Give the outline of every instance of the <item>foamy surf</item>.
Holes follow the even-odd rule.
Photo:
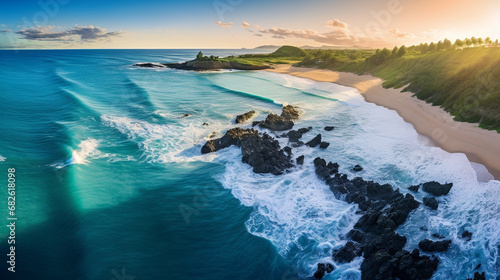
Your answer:
[[[306,163],[287,174],[280,176],[254,174],[249,166],[242,163],[239,149],[233,148],[220,152],[220,159],[226,166],[226,172],[220,176],[220,181],[244,205],[255,208],[246,224],[248,232],[273,242],[281,255],[296,266],[301,277],[311,277],[318,262],[332,262],[331,255],[332,250],[341,246],[346,241],[341,238],[357,222],[356,207],[335,199],[326,186],[316,178],[311,163],[314,157],[321,156],[328,160],[340,162],[341,172],[348,174],[350,178],[357,176],[383,183],[389,183],[405,194],[410,185],[433,181],[455,183],[448,197],[437,198],[440,202],[438,211],[431,211],[421,205],[397,231],[408,238],[407,249],[417,248],[418,242],[437,233],[454,240],[450,251],[437,254],[440,263],[433,279],[447,279],[450,275],[458,279],[470,277],[474,274],[474,268],[481,263],[488,279],[494,279],[499,265],[500,223],[498,217],[500,210],[500,182],[494,180],[484,183],[484,173],[478,182],[478,174],[482,169],[470,162],[464,154],[447,152],[431,145],[395,112],[364,101],[356,90],[343,89],[339,92],[328,83],[318,83],[314,88],[332,91],[331,97],[343,101],[329,106],[322,104],[314,110],[316,104],[305,104],[305,113],[297,123],[296,127],[313,126],[313,130],[303,137],[304,142],[321,132],[324,139],[332,144],[328,149],[322,151],[305,147],[294,149],[294,156],[306,154]],[[335,270],[324,279],[361,279],[360,266],[363,259],[358,259],[349,264],[342,265],[334,264]],[[361,174],[354,173],[350,170],[357,162],[366,168]],[[465,229],[474,233],[470,243],[460,237]],[[325,132],[322,127],[330,124],[338,127],[331,133]],[[293,79],[296,86],[305,91],[299,80]],[[421,192],[415,196],[420,202],[426,194]],[[286,138],[278,138],[282,147],[287,144]],[[335,107],[334,113],[324,109]],[[291,80],[285,80],[288,86],[292,86]],[[305,86],[313,87],[308,81]]]
[[[7,158],[0,155],[0,161],[5,161]]]
[[[100,145],[98,140],[89,138],[89,139],[83,141],[79,144],[78,145],[79,149],[75,150],[73,150],[72,155],[70,162],[73,164],[87,164],[89,160],[90,157],[95,157],[101,155],[101,152],[96,148]]]

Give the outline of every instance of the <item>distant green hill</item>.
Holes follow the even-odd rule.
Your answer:
[[[439,106],[454,115],[456,120],[477,123],[483,128],[494,129],[500,132],[500,49],[497,44],[491,44],[485,47],[462,48],[445,41],[437,44],[423,45],[400,48],[393,50],[304,50],[308,54],[297,66],[323,68],[340,71],[353,72],[359,74],[370,74],[385,80],[383,86],[387,88],[399,88],[404,87],[404,91],[414,92],[418,98]]]
[[[283,46],[274,52],[270,54],[270,56],[275,57],[304,57],[308,54],[305,51],[297,47],[291,46]]]

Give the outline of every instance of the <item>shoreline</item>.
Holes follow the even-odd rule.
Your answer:
[[[291,75],[321,82],[332,82],[340,85],[357,88],[366,101],[395,111],[407,122],[411,124],[419,134],[429,138],[433,145],[451,153],[464,153],[471,163],[477,163],[485,166],[488,171],[496,180],[500,180],[500,133],[479,128],[477,124],[453,121],[453,116],[438,107],[427,103],[415,97],[409,92],[401,92],[402,89],[387,89],[382,87],[383,80],[369,75],[359,75],[352,73],[310,68],[296,67],[288,65],[274,65],[274,69],[264,70],[272,72]],[[476,168],[471,164],[478,174],[478,180],[480,175]],[[488,181],[483,173],[483,180]]]

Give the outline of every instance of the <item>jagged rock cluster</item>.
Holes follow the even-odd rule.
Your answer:
[[[327,163],[324,159],[316,158],[314,162],[316,169],[316,174],[327,183],[336,197],[350,203],[356,203],[361,210],[363,215],[346,237],[350,240],[345,245],[333,253],[333,260],[338,263],[350,262],[356,257],[363,255],[364,260],[361,266],[362,279],[429,279],[437,268],[439,262],[438,258],[421,255],[417,248],[410,252],[403,249],[407,238],[398,234],[394,231],[405,222],[411,211],[419,207],[420,203],[410,194],[403,195],[398,190],[387,184],[383,185],[370,181],[366,181],[358,177],[351,180],[338,172],[339,165],[331,162]],[[418,244],[422,250],[428,252],[442,252],[449,248],[451,241],[447,240],[434,242],[427,239]],[[448,193],[453,185],[449,184],[444,185],[434,182],[424,184],[424,190],[439,195]],[[318,266],[318,271],[313,275],[319,280],[328,272]],[[322,268],[327,266],[323,263]]]
[[[347,244],[332,253],[332,260],[336,263],[348,263],[361,256],[365,257],[361,266],[362,280],[375,279],[397,279],[420,280],[431,278],[439,263],[438,257],[420,254],[419,248],[409,251],[403,249],[407,241],[406,237],[398,234],[395,230],[406,221],[411,212],[422,204],[410,194],[404,195],[390,185],[367,181],[359,177],[349,180],[346,174],[339,174],[339,165],[317,157],[314,161],[315,171],[318,177],[326,182],[337,199],[357,204],[362,215],[351,231],[346,235]],[[202,148],[202,153],[210,153],[235,145],[242,150],[242,161],[250,165],[255,173],[270,173],[276,175],[282,174],[294,166],[292,158],[292,148],[303,146],[326,148],[331,144],[323,141],[320,133],[305,144],[300,139],[313,128],[309,127],[291,130],[294,125],[293,120],[299,119],[299,111],[291,105],[283,107],[281,115],[269,114],[264,121],[254,121],[251,125],[274,131],[289,131],[275,137],[287,137],[290,146],[281,148],[279,142],[270,135],[253,129],[233,128],[227,131],[223,137],[207,141]],[[423,184],[409,187],[410,191],[417,192],[421,189],[431,195],[423,198],[423,204],[432,210],[438,210],[438,201],[434,196],[448,195],[453,185],[429,182]],[[441,240],[445,238],[437,234],[431,235],[440,240],[436,241],[425,239],[418,244],[420,250],[431,253],[447,251],[451,245],[451,240]],[[332,263],[319,263],[313,278],[320,279],[336,269]],[[235,123],[246,122],[255,115],[255,110],[236,117]],[[303,165],[305,157],[301,155],[295,159],[296,165]],[[467,241],[471,239],[472,233],[464,231],[461,237]],[[474,279],[484,279],[484,273],[475,272]],[[350,171],[359,172],[364,168],[357,164]],[[332,131],[335,127],[327,126],[324,131]]]

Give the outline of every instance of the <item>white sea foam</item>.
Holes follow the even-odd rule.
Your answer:
[[[232,193],[245,206],[254,207],[255,211],[251,213],[250,217],[246,224],[248,231],[253,234],[264,238],[272,242],[283,257],[297,264],[301,276],[310,276],[315,270],[317,262],[321,259],[328,262],[332,261],[330,256],[333,248],[339,247],[345,243],[340,237],[353,227],[353,223],[359,218],[355,213],[357,207],[335,199],[332,193],[325,184],[318,179],[314,172],[314,167],[310,161],[293,172],[280,176],[257,174],[253,173],[252,168],[241,162],[241,154],[238,148],[230,148],[221,152],[220,160],[226,164],[226,171],[219,179],[225,188],[231,189]],[[343,265],[336,268],[337,273],[341,273],[346,270],[355,268],[359,263]]]
[[[0,161],[5,161],[7,158],[0,155]]]
[[[211,133],[222,130],[221,126],[215,121],[211,122],[210,126],[204,126],[191,118],[179,119],[180,123],[164,124],[155,124],[145,121],[137,120],[126,117],[121,117],[106,115],[101,117],[103,123],[108,126],[115,128],[131,140],[137,143],[138,147],[142,151],[145,161],[153,163],[181,162],[190,161],[194,161],[202,159],[207,160],[213,159],[216,155],[201,155],[201,146]],[[166,114],[161,112],[156,112],[159,114]]]
[[[331,142],[330,148],[323,150],[304,147],[294,149],[295,156],[305,154],[306,164],[291,173],[280,176],[254,174],[249,166],[242,163],[239,150],[234,148],[219,152],[221,161],[227,162],[226,169],[220,180],[242,203],[255,209],[246,224],[248,231],[253,234],[270,240],[284,257],[297,265],[302,276],[312,276],[317,262],[331,262],[331,250],[344,242],[339,237],[351,228],[358,217],[354,214],[356,207],[336,200],[326,185],[317,179],[311,161],[317,156],[339,163],[341,172],[348,174],[350,178],[357,176],[383,183],[389,183],[403,192],[411,185],[430,181],[451,182],[455,184],[448,196],[438,198],[440,204],[437,211],[431,211],[422,206],[410,215],[409,221],[397,230],[408,238],[407,249],[416,248],[419,241],[429,237],[433,233],[439,233],[453,240],[452,248],[447,252],[439,254],[441,262],[433,279],[448,279],[450,275],[457,279],[471,277],[477,264],[482,263],[482,270],[486,271],[487,279],[494,278],[498,267],[500,236],[500,200],[500,181],[478,182],[476,171],[464,154],[446,152],[439,148],[433,147],[394,111],[366,102],[356,90],[325,83],[315,83],[293,77],[284,80],[272,73],[280,82],[287,86],[337,99],[339,102],[311,98],[303,101],[298,105],[306,112],[296,123],[296,127],[312,126],[313,130],[303,136],[304,143],[320,132],[324,141]],[[352,263],[340,266],[330,275],[331,279],[360,279],[360,266],[362,259]],[[471,242],[466,242],[459,237],[465,229],[474,233]],[[365,169],[360,173],[353,173],[350,169],[356,164],[361,164]],[[325,125],[333,125],[337,128],[330,133],[323,130]],[[420,201],[425,194],[421,192],[415,195]],[[280,138],[282,146],[286,145],[286,139]],[[419,230],[421,226],[428,228],[427,232]]]
[[[89,138],[89,139],[82,141],[78,145],[79,149],[75,150],[73,150],[72,155],[72,157],[70,161],[72,164],[86,164],[88,163],[90,158],[93,158],[102,156],[102,154],[97,148],[99,145],[99,141],[95,139]]]

